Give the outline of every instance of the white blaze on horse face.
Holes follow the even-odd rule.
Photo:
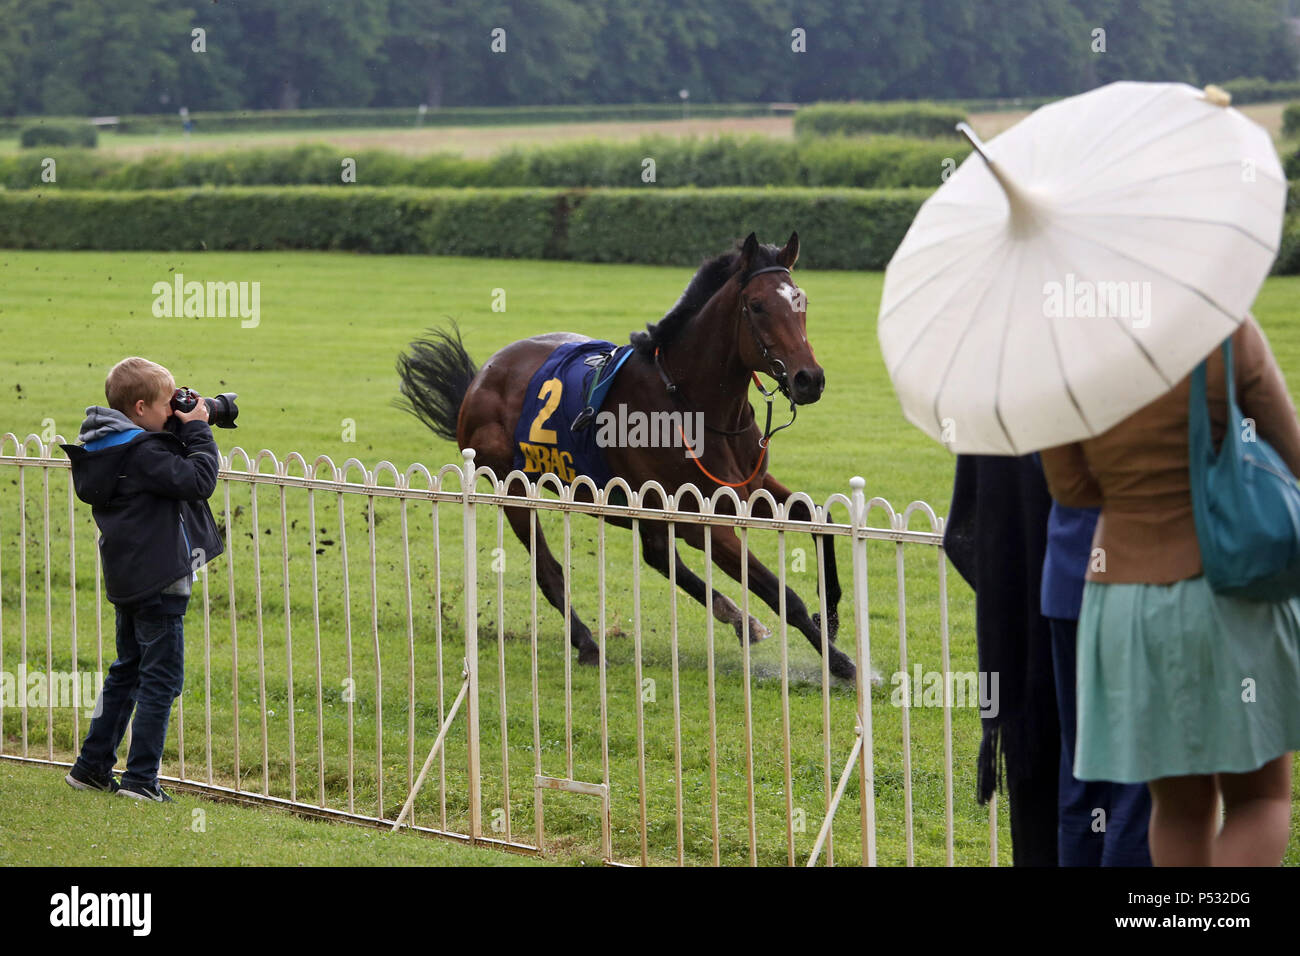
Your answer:
[[[781,282],[780,286],[776,286],[776,294],[788,302],[793,311],[800,311],[795,298],[799,290],[788,282]]]
[[[790,303],[790,311],[800,313],[807,311],[807,298],[800,287],[782,281],[776,288],[776,294]]]

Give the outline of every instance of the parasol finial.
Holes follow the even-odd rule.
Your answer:
[[[1203,91],[1205,99],[1214,105],[1222,107],[1228,107],[1231,103],[1231,94],[1222,88],[1213,84],[1205,86]]]
[[[1038,232],[1044,215],[1041,201],[1008,177],[999,165],[988,156],[983,143],[968,123],[962,122],[955,127],[968,141],[985,162],[988,169],[1003,189],[1009,203],[1009,215],[1012,234],[1018,237],[1024,237]]]

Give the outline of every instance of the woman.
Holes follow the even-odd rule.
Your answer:
[[[1148,783],[1153,797],[1148,843],[1154,865],[1279,865],[1290,833],[1291,751],[1300,748],[1300,598],[1271,605],[1215,595],[1202,575],[1188,475],[1189,375],[1168,393],[1096,438],[1042,451],[1042,462],[1053,499],[1069,507],[1101,507],[1078,626],[1078,721],[1074,776],[1080,779]],[[1212,433],[1217,448],[1227,426],[1251,430],[1277,450],[1294,474],[1300,474],[1300,424],[1279,367],[1256,321],[1249,315],[1232,336],[1237,397],[1246,422],[1226,423],[1225,378],[1221,349],[1208,356],[1207,385]],[[1218,798],[1226,808],[1222,829],[1216,827]]]

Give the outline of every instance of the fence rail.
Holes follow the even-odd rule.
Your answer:
[[[916,863],[918,818],[924,860],[954,865],[959,834],[965,862],[997,862],[997,805],[988,806],[986,839],[972,799],[954,813],[954,701],[942,520],[922,501],[897,512],[884,498],[866,498],[861,477],[820,505],[801,493],[780,504],[763,490],[744,502],[728,487],[707,497],[692,485],[671,494],[654,482],[634,490],[618,478],[602,491],[583,478],[569,488],[550,475],[533,485],[518,471],[499,479],[465,451],[462,465],[376,465],[232,450],[223,458],[214,505],[226,553],[198,569],[190,614],[186,689],[177,702],[162,775],[175,785],[375,826],[415,830],[530,853],[557,847],[615,863],[877,864],[883,812],[886,861]],[[93,694],[104,669],[105,606],[98,553],[88,509],[77,502],[60,442],[0,437],[0,671],[27,676],[11,701],[0,697],[0,758],[66,764],[89,724],[86,698],[56,700],[56,675],[88,667],[87,622],[94,621]],[[814,586],[822,648],[832,639],[839,582],[827,580],[826,548],[852,552],[839,640],[858,668],[855,681],[834,681],[818,648],[789,640],[787,584]],[[738,534],[743,553],[771,563],[780,597],[771,628],[752,614],[747,562],[737,583],[714,581],[713,536]],[[561,525],[564,614],[539,604],[537,545],[545,522]],[[703,577],[709,607],[679,601],[677,545],[682,528],[703,525]],[[643,577],[641,526],[663,526],[670,548],[664,580]],[[914,653],[939,657],[943,699],[923,701],[909,667],[909,632]],[[569,642],[575,616],[593,617],[600,666],[575,668]],[[33,708],[30,627],[40,617],[44,626],[44,702]],[[869,583],[892,565],[896,600],[869,605]],[[608,525],[632,526],[630,559],[622,563],[606,538]],[[516,508],[527,514],[528,548],[506,539],[506,516]],[[872,687],[873,659],[891,665],[895,688]],[[897,627],[898,650],[870,638],[880,623]],[[717,641],[714,619],[731,624],[739,641]],[[812,556],[787,540],[814,532]],[[966,746],[979,736],[971,714],[960,732]],[[17,607],[17,653],[5,606]],[[911,762],[918,720],[924,762]],[[796,504],[806,505],[813,521],[789,518]],[[771,630],[776,649],[749,642]],[[942,778],[932,759],[942,739]],[[908,528],[918,513],[929,527]]]

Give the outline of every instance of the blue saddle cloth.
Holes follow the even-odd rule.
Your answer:
[[[596,441],[597,429],[594,422],[576,433],[571,425],[588,405],[588,391],[597,369],[593,364],[614,353],[602,369],[600,381],[590,399],[591,410],[598,412],[615,374],[633,349],[629,344],[620,348],[608,341],[588,340],[563,344],[551,353],[530,380],[522,412],[515,431],[515,449],[513,467],[523,471],[533,480],[547,472],[556,474],[568,485],[580,474],[590,477],[598,488],[603,488],[613,476]]]

